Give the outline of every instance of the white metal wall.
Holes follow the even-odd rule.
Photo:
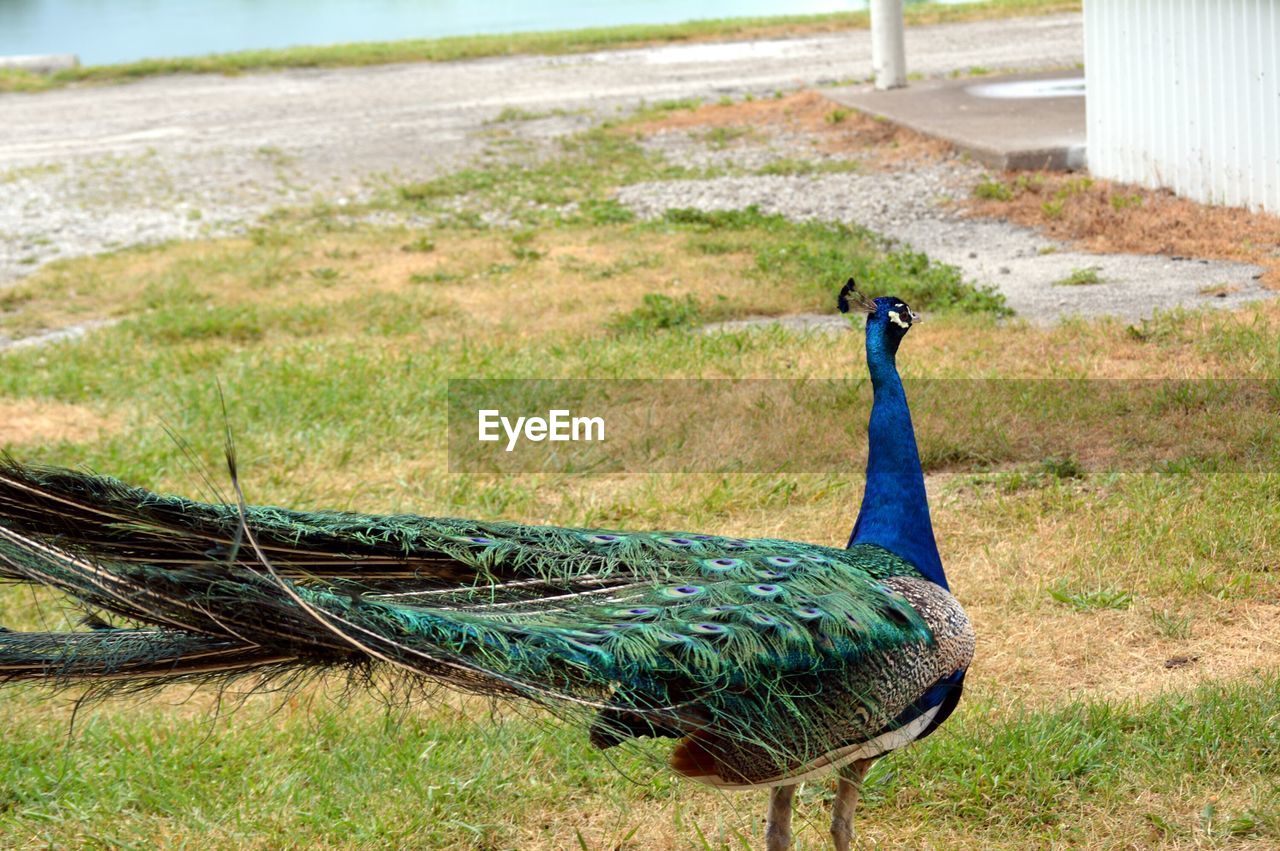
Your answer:
[[[1280,212],[1280,0],[1084,0],[1087,143],[1088,168],[1097,176],[1155,187],[1166,187],[1194,200]]]

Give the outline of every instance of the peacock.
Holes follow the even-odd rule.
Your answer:
[[[227,453],[235,496],[219,505],[154,493],[103,475],[0,461],[0,577],[63,591],[87,609],[92,629],[73,632],[0,632],[0,680],[86,685],[108,693],[176,682],[219,682],[242,675],[268,677],[310,670],[378,668],[471,693],[531,701],[584,722],[591,743],[602,750],[645,737],[675,739],[669,765],[679,775],[719,788],[770,790],[765,846],[772,851],[790,847],[792,802],[798,784],[834,771],[839,775],[831,828],[836,849],[849,849],[860,784],[873,761],[936,730],[956,708],[974,649],[975,633],[949,589],[933,533],[920,460],[895,353],[917,316],[900,298],[867,298],[850,279],[838,296],[840,311],[865,313],[866,355],[874,394],[864,497],[846,548],[680,532],[633,532],[416,516],[300,511],[246,504],[236,481],[234,453]]]

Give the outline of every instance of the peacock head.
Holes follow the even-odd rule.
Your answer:
[[[859,312],[867,314],[868,329],[878,325],[882,326],[894,350],[906,332],[921,318],[897,297],[881,297],[873,299],[858,291],[854,279],[850,278],[841,290],[838,297],[838,308],[843,313]]]

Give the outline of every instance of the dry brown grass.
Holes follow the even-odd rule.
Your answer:
[[[85,442],[103,438],[121,427],[119,419],[85,407],[49,400],[19,399],[0,399],[0,446],[40,445],[61,442]]]
[[[947,156],[952,150],[950,144],[874,118],[834,102],[816,92],[803,91],[780,98],[738,102],[720,105],[705,105],[692,110],[675,112],[667,116],[631,126],[629,130],[642,134],[651,134],[664,131],[721,128],[737,128],[756,130],[765,127],[812,136],[817,149],[826,153],[855,154],[878,168]]]
[[[66,326],[92,318],[119,318],[145,314],[147,301],[161,297],[228,308],[243,306],[287,311],[292,305],[359,309],[375,296],[415,296],[430,304],[436,320],[423,325],[422,334],[455,337],[463,331],[502,332],[508,339],[570,334],[598,329],[603,318],[638,307],[646,293],[660,293],[676,298],[692,295],[709,304],[722,302],[744,312],[769,315],[788,312],[793,298],[787,290],[764,286],[744,288],[741,279],[753,260],[749,251],[709,256],[678,249],[685,236],[648,234],[641,246],[621,227],[592,230],[547,230],[523,248],[538,253],[517,261],[511,236],[500,231],[439,235],[437,249],[428,253],[407,252],[401,247],[411,238],[404,233],[363,232],[308,239],[275,259],[268,274],[248,275],[230,260],[250,250],[249,242],[239,239],[181,244],[163,252],[124,253],[91,261],[91,276],[54,267],[14,287],[6,296],[18,309],[0,318],[0,329],[16,335]]]
[[[1060,173],[1036,172],[1032,173],[1007,173],[1001,177],[1013,194],[1010,200],[972,198],[964,207],[971,215],[1005,219],[1040,230],[1048,236],[1076,243],[1080,248],[1099,253],[1132,253],[1226,260],[1258,264],[1266,270],[1261,281],[1271,288],[1280,289],[1280,217],[1233,207],[1202,204],[1178,197],[1171,192]]]

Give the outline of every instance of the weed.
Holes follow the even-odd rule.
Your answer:
[[[608,324],[609,329],[616,333],[650,333],[655,331],[693,327],[704,322],[704,309],[693,296],[687,295],[683,298],[676,298],[660,293],[645,293],[640,306],[626,313],[615,316]]]
[[[594,225],[612,225],[629,223],[635,220],[635,212],[613,199],[587,199],[579,204],[578,215],[587,222]]]
[[[825,122],[829,124],[836,125],[844,122],[851,114],[851,110],[842,108],[836,108],[826,114],[824,118]]]
[[[1073,457],[1051,457],[1044,459],[1041,463],[1041,469],[1048,476],[1060,480],[1083,479],[1087,477],[1087,473],[1083,466]]]
[[[1014,190],[1002,180],[986,176],[975,187],[973,192],[976,197],[989,200],[1004,201],[1012,200],[1014,196]]]
[[[1103,609],[1128,609],[1133,603],[1133,595],[1128,592],[1113,588],[1100,588],[1089,590],[1073,591],[1063,584],[1048,589],[1049,596],[1056,601],[1081,612]]]
[[[1054,285],[1061,286],[1082,286],[1102,283],[1099,267],[1074,268],[1066,277],[1054,281]]]
[[[411,284],[451,283],[463,280],[464,276],[456,273],[448,272],[438,270],[427,273],[411,273],[408,279]]]
[[[751,131],[749,128],[736,126],[724,126],[712,128],[702,135],[703,141],[715,149],[722,149],[728,147],[730,143],[749,135]]]
[[[1127,194],[1121,193],[1117,193],[1110,196],[1108,200],[1112,208],[1118,212],[1126,209],[1143,206],[1144,200],[1142,195],[1138,193]]]
[[[1177,640],[1184,640],[1190,638],[1193,619],[1191,615],[1182,615],[1166,610],[1152,610],[1151,615],[1152,623],[1159,634],[1166,638]]]
[[[432,252],[436,249],[436,245],[435,241],[424,235],[411,240],[412,241],[401,246],[402,251],[413,253],[428,253]]]

